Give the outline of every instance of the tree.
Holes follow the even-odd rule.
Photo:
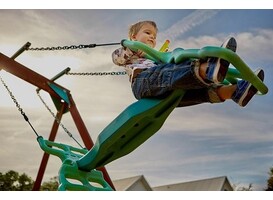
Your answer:
[[[18,172],[11,170],[6,173],[1,173],[0,171],[0,191],[31,191],[33,187],[34,183],[34,182],[31,177],[27,176],[25,173],[21,174],[18,173]],[[56,177],[52,178],[47,182],[43,182],[41,186],[41,191],[56,191],[58,188],[58,178]]]
[[[267,189],[266,187],[265,191],[273,191],[273,166],[271,169],[270,167],[270,172],[268,173],[270,177],[268,178],[267,183]]]
[[[58,178],[57,176],[49,179],[51,180],[47,182],[45,182],[41,185],[41,189],[39,190],[46,191],[57,191],[59,183],[58,182]]]
[[[250,183],[247,187],[243,186],[238,186],[240,185],[233,184],[233,189],[236,191],[252,191],[253,187],[252,183]]]
[[[3,191],[28,191],[32,189],[34,183],[32,179],[24,173],[21,176],[18,172],[11,170],[4,174],[3,175],[0,171],[0,190]]]

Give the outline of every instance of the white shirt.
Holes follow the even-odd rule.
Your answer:
[[[135,78],[139,73],[145,69],[155,66],[156,66],[155,62],[149,59],[142,57],[141,57],[136,53],[138,52],[134,52],[128,48],[124,47],[120,47],[122,48],[117,49],[112,53],[112,57],[113,63],[114,63],[119,66],[123,66],[124,67],[126,72],[129,76],[130,80],[128,81],[132,82],[133,78]]]

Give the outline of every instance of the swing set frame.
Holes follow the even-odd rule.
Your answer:
[[[94,143],[77,108],[77,107],[69,90],[62,86],[47,78],[38,73],[15,61],[15,58],[19,55],[30,46],[30,43],[26,43],[23,47],[16,52],[12,57],[8,57],[0,52],[0,70],[2,69],[23,80],[27,82],[48,93],[54,100],[55,105],[60,105],[57,108],[57,114],[52,126],[51,131],[48,138],[49,141],[54,141],[56,137],[58,130],[59,126],[59,122],[64,114],[69,111],[80,135],[85,146],[89,151],[94,145]],[[50,154],[44,152],[39,168],[34,185],[32,190],[37,192],[40,188],[46,168]],[[97,169],[97,170],[101,171],[106,182],[114,189],[115,188],[105,167],[104,166]],[[66,98],[63,98],[54,88],[57,88],[62,91]],[[61,76],[61,74],[58,75]]]

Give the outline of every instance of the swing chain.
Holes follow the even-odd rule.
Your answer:
[[[0,75],[0,79],[2,83],[8,92],[11,98],[20,112],[24,117],[26,120],[26,116],[23,110],[19,104],[15,97],[7,85],[4,81]]]
[[[66,50],[73,49],[71,50],[78,49],[89,48],[93,48],[96,46],[90,45],[81,45],[75,46],[77,45],[73,45],[69,46],[64,46],[60,47],[62,46],[52,47],[43,47],[29,48],[26,50],[39,51],[47,51],[62,50]]]
[[[71,138],[82,148],[84,147],[74,138],[72,134],[57,117],[54,113],[46,103],[42,97],[41,96],[38,89],[37,91],[36,89],[37,95],[46,108],[50,113],[59,125],[60,125],[70,138]]]
[[[76,75],[91,76],[99,76],[114,75],[126,75],[126,72],[125,71],[122,71],[118,72],[66,72],[67,75]]]
[[[28,48],[25,50],[40,51],[47,51],[64,50],[72,50],[79,49],[90,48],[94,48],[98,46],[105,46],[116,45],[120,45],[120,41],[119,43],[112,43],[100,44],[96,44],[80,45],[63,46],[51,47],[44,47]]]
[[[37,132],[32,125],[29,120],[27,116],[21,107],[13,94],[7,85],[4,81],[0,75],[0,79],[2,83],[8,92],[11,98],[20,112],[22,116],[23,116],[25,120],[29,125],[37,137],[39,136]]]

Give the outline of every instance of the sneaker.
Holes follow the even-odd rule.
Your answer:
[[[208,67],[206,73],[206,77],[209,82],[212,82],[218,84],[222,82],[225,78],[230,63],[228,61],[215,57],[208,59]],[[236,53],[237,43],[235,39],[236,38],[231,37],[220,46],[231,50]]]
[[[249,82],[245,80],[241,80],[237,82],[237,87],[235,91],[232,96],[232,100],[240,105],[240,106],[245,107],[252,98],[257,92],[258,90]],[[264,71],[261,69],[259,69],[255,71],[255,73],[260,79],[262,82],[264,79]]]

